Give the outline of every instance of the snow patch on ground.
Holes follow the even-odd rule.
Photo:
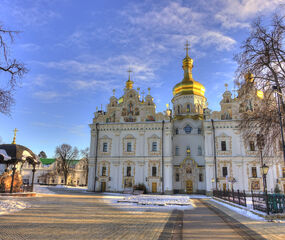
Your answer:
[[[51,186],[43,185],[36,185],[38,184],[34,185],[34,192],[38,193],[49,194],[54,194],[56,193],[51,191],[47,188]]]
[[[245,207],[242,206],[236,207],[233,206],[228,204],[221,201],[218,201],[214,199],[210,200],[214,202],[215,202],[221,205],[226,207],[231,210],[240,214],[254,220],[265,221],[267,221],[264,218],[257,215],[250,211]],[[255,211],[259,214],[265,215],[264,213],[257,211],[259,212]],[[230,203],[234,205],[236,204]]]
[[[30,207],[30,204],[29,204],[25,202],[14,199],[0,199],[0,215],[4,215],[19,211],[24,209]]]
[[[182,210],[189,210],[194,208],[192,201],[189,196],[158,195],[137,195],[115,194],[106,194],[106,198],[105,196],[103,201],[115,207],[122,208],[130,212],[135,211],[135,212],[140,211],[148,211],[152,210],[157,211],[157,210],[162,211],[170,211],[175,209]]]

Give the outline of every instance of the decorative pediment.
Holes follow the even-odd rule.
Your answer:
[[[125,135],[124,139],[135,139],[135,137],[131,134],[130,134],[126,136]]]

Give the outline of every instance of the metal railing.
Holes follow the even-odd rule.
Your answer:
[[[259,193],[255,193],[251,192],[252,197],[253,209],[258,210],[264,212],[268,214],[283,213],[285,212],[285,196],[282,194],[275,194]]]
[[[246,196],[245,191],[241,192],[238,190],[235,192],[233,189],[232,191],[226,190],[213,190],[213,196],[217,197],[230,202],[235,203],[239,205],[245,206],[246,207],[247,205],[246,200]]]

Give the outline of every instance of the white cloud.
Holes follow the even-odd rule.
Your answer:
[[[249,21],[254,18],[259,14],[266,14],[274,12],[280,5],[284,4],[284,0],[220,0],[216,2],[221,3],[219,9],[215,15],[215,19],[222,24],[223,28],[245,28],[250,26]]]
[[[156,6],[145,12],[145,9],[134,6],[123,14],[128,17],[134,28],[139,29],[137,34],[143,39],[143,38],[147,39],[146,43],[143,47],[143,49],[147,48],[149,53],[151,48],[155,49],[166,50],[172,48],[174,48],[176,52],[178,47],[182,48],[186,40],[190,40],[191,46],[195,50],[196,46],[198,45],[206,47],[214,47],[218,50],[231,50],[235,44],[235,40],[224,33],[213,28],[208,24],[211,17],[207,11],[196,10],[191,6],[189,7],[178,2],[168,2],[168,4],[161,6]],[[159,48],[154,44],[153,46],[152,42],[156,41],[160,38],[160,46]]]
[[[12,1],[6,0],[3,1],[1,4],[0,14],[3,10],[3,15],[5,12],[9,12],[11,16],[13,16],[15,21],[19,23],[19,25],[26,26],[41,26],[46,24],[52,19],[60,17],[59,14],[52,10],[51,10],[50,6],[56,4],[56,2],[51,0],[29,1],[28,0],[28,4],[25,2],[20,0]]]
[[[56,100],[63,97],[70,96],[70,93],[66,92],[63,93],[50,90],[42,90],[34,92],[33,96],[43,101],[47,101],[47,102]]]
[[[201,44],[205,46],[216,46],[217,50],[221,51],[222,50],[231,50],[236,43],[236,42],[233,38],[226,36],[219,32],[209,31],[207,32],[205,32],[202,36],[202,40],[203,40]]]

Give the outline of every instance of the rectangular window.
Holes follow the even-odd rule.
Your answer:
[[[285,178],[285,167],[283,167],[282,170],[282,177]]]
[[[179,147],[176,147],[175,150],[175,155],[178,156],[179,154]]]
[[[108,148],[108,145],[105,141],[103,144],[103,152],[107,152]]]
[[[226,141],[221,141],[221,149],[222,151],[226,151]]]
[[[127,169],[127,176],[131,176],[131,167],[128,166]]]
[[[157,152],[157,142],[152,142],[152,152]]]
[[[179,182],[179,173],[176,173],[175,178],[176,182]]]
[[[203,174],[201,172],[199,175],[199,181],[202,182],[203,182]]]
[[[152,167],[152,176],[157,176],[157,169],[154,165],[154,167]]]
[[[102,176],[106,176],[106,166],[103,166],[102,169]]]
[[[128,142],[127,145],[127,152],[131,152],[132,150],[132,146],[131,142]]]
[[[201,156],[202,154],[202,147],[200,146],[198,146],[198,156]]]
[[[223,177],[226,177],[228,174],[227,167],[223,167],[222,169]]]
[[[255,145],[254,141],[250,141],[249,143],[250,151],[255,151]]]
[[[202,133],[202,129],[200,128],[198,128],[198,134],[201,134]]]
[[[176,135],[180,134],[179,133],[179,129],[177,127],[175,130]]]
[[[252,172],[252,176],[253,178],[257,178],[257,171],[256,167],[253,167],[251,168]]]

